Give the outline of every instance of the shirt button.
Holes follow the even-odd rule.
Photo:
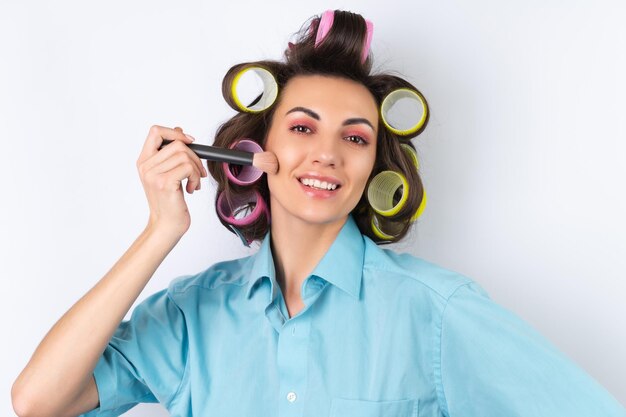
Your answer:
[[[296,399],[297,398],[296,393],[293,392],[289,392],[287,395],[287,399],[288,401],[293,403]]]

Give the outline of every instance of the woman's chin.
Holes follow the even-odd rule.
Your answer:
[[[339,213],[333,210],[305,210],[303,211],[299,211],[294,217],[301,221],[302,223],[307,224],[312,226],[317,225],[322,226],[331,224],[339,222],[339,221],[344,222],[348,214],[346,213]]]

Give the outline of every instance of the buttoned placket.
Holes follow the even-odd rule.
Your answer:
[[[309,338],[312,314],[310,310],[328,283],[318,277],[310,276],[303,285],[302,295],[305,306],[296,316],[288,319],[282,311],[279,303],[284,300],[278,298],[268,305],[265,311],[267,318],[278,334],[277,355],[277,363],[280,382],[278,403],[279,417],[294,417],[303,415],[308,376],[308,356]],[[276,297],[283,297],[279,288]]]

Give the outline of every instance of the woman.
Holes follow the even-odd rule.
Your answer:
[[[19,416],[119,415],[139,402],[160,402],[175,416],[207,415],[408,416],[624,416],[624,410],[607,392],[520,319],[492,302],[474,281],[411,256],[380,249],[376,243],[401,240],[423,207],[424,195],[409,140],[420,133],[427,124],[426,101],[420,123],[403,132],[389,126],[380,109],[386,97],[401,87],[423,100],[416,88],[398,77],[382,74],[370,76],[371,58],[367,57],[372,25],[357,14],[330,10],[311,22],[286,52],[287,63],[267,61],[233,67],[223,81],[226,100],[243,111],[221,126],[214,142],[221,147],[236,145],[242,137],[253,139],[278,156],[280,170],[252,182],[238,181],[238,169],[210,162],[209,170],[218,183],[216,206],[224,225],[248,242],[261,239],[260,251],[250,257],[219,263],[196,275],[181,277],[137,306],[130,321],[120,322],[158,266],[191,224],[180,184],[186,177],[188,194],[193,192],[207,173],[197,156],[186,145],[194,140],[179,129],[151,127],[137,165],[151,209],[147,228],[104,278],[61,318],[45,338],[14,385],[13,404]],[[261,111],[248,112],[229,92],[243,69],[260,67],[274,76],[278,89],[277,100]],[[385,191],[376,178],[402,182],[390,199],[392,208],[379,204],[376,194]],[[255,214],[251,222],[240,222],[235,213],[246,203]],[[159,151],[164,138],[175,141]]]

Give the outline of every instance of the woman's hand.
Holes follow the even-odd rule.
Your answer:
[[[98,407],[98,391],[93,372],[108,343],[123,319],[159,266],[190,225],[190,216],[184,199],[181,182],[187,177],[187,193],[200,188],[200,178],[207,175],[198,157],[186,146],[193,140],[184,134],[180,128],[171,129],[159,126],[152,126],[138,160],[137,165],[150,208],[150,220],[148,226],[102,279],[64,314],[45,336],[28,363],[14,383],[11,392],[14,409],[21,416],[76,416]],[[158,150],[164,137],[174,141]],[[76,346],[77,339],[81,341],[80,346]]]
[[[137,166],[143,187],[147,196],[150,212],[148,227],[162,230],[177,237],[181,236],[188,230],[191,223],[190,215],[182,192],[182,180],[187,178],[186,191],[191,194],[201,186],[200,178],[208,175],[200,159],[187,145],[193,141],[193,137],[184,134],[182,129],[178,127],[172,129],[156,125],[151,127],[137,162]],[[160,150],[163,139],[175,140]]]

